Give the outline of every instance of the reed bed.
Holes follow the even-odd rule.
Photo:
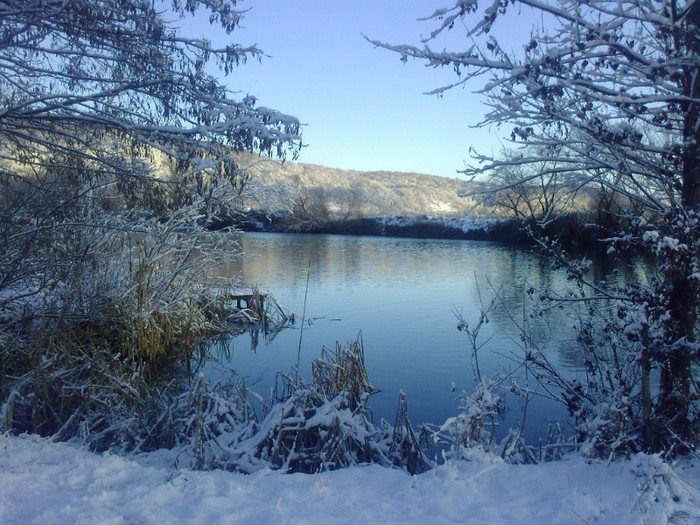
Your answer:
[[[335,349],[323,346],[320,357],[312,362],[312,382],[327,398],[333,398],[345,391],[349,394],[352,406],[360,406],[363,398],[367,394],[371,394],[376,391],[372,386],[369,380],[364,359],[364,348],[361,333],[357,339],[344,345],[337,343]]]
[[[225,390],[213,391],[202,381],[190,398],[190,417],[185,434],[186,446],[177,464],[197,468],[221,468],[247,473],[269,468],[290,472],[316,473],[359,464],[372,463],[404,469],[412,473],[421,472],[429,468],[429,463],[421,451],[408,419],[405,396],[400,397],[399,419],[394,427],[383,421],[378,427],[367,418],[367,401],[372,391],[364,365],[362,343],[359,339],[346,345],[336,345],[335,351],[324,348],[314,366],[314,377],[310,385],[303,384],[296,369],[289,374],[279,374],[275,399],[268,405],[264,405],[264,412],[259,419],[246,399],[251,393],[243,386],[234,387],[236,403],[231,404],[230,395],[215,401]]]

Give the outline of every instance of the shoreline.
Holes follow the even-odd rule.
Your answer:
[[[425,239],[466,240],[485,241],[531,246],[535,244],[524,230],[520,222],[515,219],[474,219],[422,216],[391,216],[320,220],[302,220],[290,214],[270,214],[255,209],[234,217],[230,217],[215,224],[214,228],[233,227],[245,232],[290,233],[327,234]],[[557,239],[560,244],[572,247],[600,247],[600,239],[594,225],[587,224],[580,216],[566,215],[549,224],[545,233],[551,238]]]

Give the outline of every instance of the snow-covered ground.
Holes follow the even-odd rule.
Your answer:
[[[500,221],[496,219],[476,219],[456,218],[434,217],[393,216],[376,217],[377,222],[384,227],[401,227],[405,228],[415,226],[420,223],[425,224],[432,224],[441,226],[445,229],[457,230],[463,233],[480,230],[487,231]]]
[[[655,456],[638,455],[625,462],[590,462],[580,457],[539,465],[509,465],[487,455],[478,455],[471,461],[452,462],[415,477],[402,471],[375,466],[354,467],[315,475],[292,474],[261,470],[251,476],[220,471],[200,472],[170,469],[168,453],[152,454],[130,459],[109,454],[94,455],[71,444],[55,443],[33,436],[12,437],[0,434],[0,521],[3,525],[144,524],[389,524],[497,524],[518,525],[633,524],[700,523],[700,460],[685,461],[671,468]]]

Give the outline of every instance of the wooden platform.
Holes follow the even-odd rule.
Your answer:
[[[265,302],[268,294],[264,292],[232,292],[228,299],[231,301],[235,301],[236,306],[239,310],[243,308],[251,309],[257,311],[264,311]],[[255,305],[256,300],[260,303]]]

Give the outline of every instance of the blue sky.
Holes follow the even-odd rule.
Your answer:
[[[479,121],[485,110],[480,97],[472,92],[478,85],[454,90],[439,98],[422,93],[454,81],[455,77],[451,70],[426,68],[423,63],[410,60],[404,65],[397,54],[371,46],[361,35],[395,44],[418,44],[421,35],[429,33],[435,24],[416,20],[431,14],[438,7],[450,5],[451,1],[363,0],[348,1],[326,0],[247,0],[238,4],[240,8],[249,9],[242,24],[230,38],[241,45],[257,44],[268,56],[261,63],[250,62],[232,73],[225,81],[232,90],[256,96],[260,104],[296,116],[305,124],[303,135],[305,146],[300,154],[299,161],[346,169],[408,171],[455,177],[468,159],[470,146],[482,152],[501,149],[498,139],[505,131],[469,128]],[[225,43],[226,35],[206,25],[184,20],[187,33],[208,38],[216,45]],[[445,44],[461,51],[468,47],[464,29],[457,27]],[[528,30],[517,31],[524,40],[530,34]]]

